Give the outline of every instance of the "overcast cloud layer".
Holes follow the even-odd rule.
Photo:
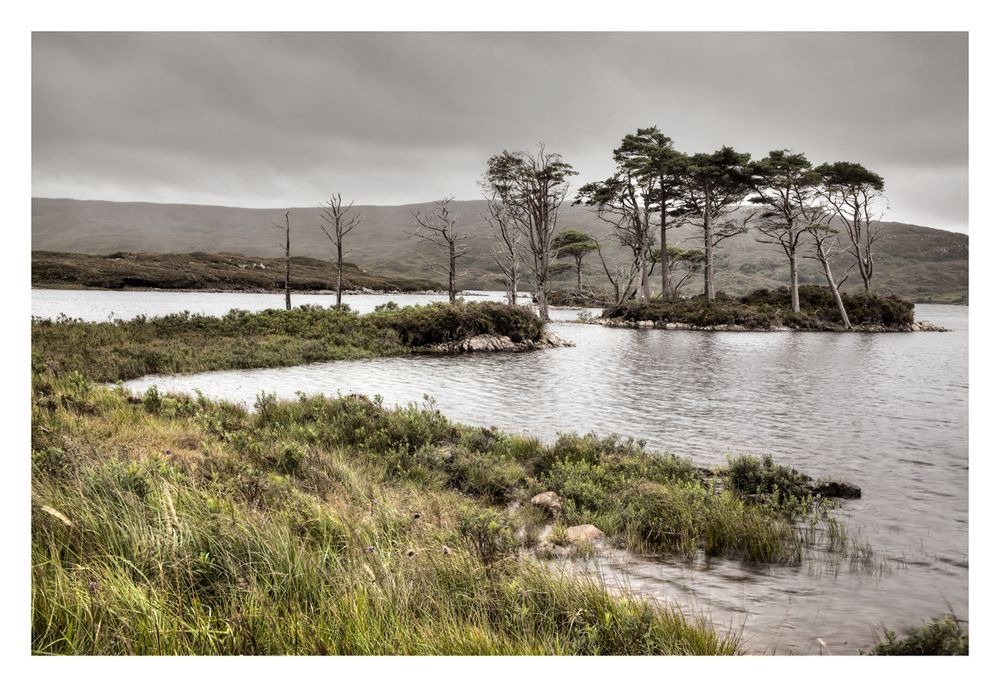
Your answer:
[[[464,200],[479,197],[476,181],[488,156],[504,149],[524,149],[543,141],[581,171],[577,183],[608,176],[611,151],[626,133],[655,123],[685,152],[711,151],[728,144],[757,157],[779,147],[799,150],[816,162],[844,159],[862,162],[885,176],[892,209],[886,219],[968,232],[968,46],[966,34],[706,34],[702,33],[568,34],[35,34],[33,38],[33,196],[272,207],[315,205],[334,190],[362,204],[397,204],[426,201],[450,194]]]

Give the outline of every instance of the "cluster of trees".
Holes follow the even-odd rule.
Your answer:
[[[614,170],[609,178],[580,185],[572,202],[591,208],[612,230],[604,240],[574,229],[557,232],[560,209],[570,193],[569,179],[578,173],[559,154],[548,151],[542,143],[534,152],[502,152],[489,158],[479,182],[488,206],[485,219],[493,230],[492,254],[512,305],[523,279],[534,293],[540,316],[547,319],[553,277],[566,266],[575,270],[577,291],[583,290],[583,260],[596,251],[618,303],[633,299],[646,302],[654,297],[651,281],[658,266],[660,271],[659,299],[676,300],[682,287],[701,271],[707,301],[716,298],[715,253],[724,240],[752,230],[758,232],[758,240],[779,247],[789,262],[790,309],[799,312],[799,264],[802,257],[817,260],[848,328],[850,323],[840,297],[840,287],[856,267],[866,293],[872,291],[878,224],[884,204],[884,179],[857,162],[836,162],[813,166],[803,154],[779,149],[758,160],[727,146],[712,153],[687,154],[675,149],[672,139],[652,125],[625,136],[612,155]],[[438,258],[429,259],[432,269],[447,279],[449,299],[454,302],[458,292],[458,261],[470,252],[468,233],[458,228],[450,196],[436,202],[430,214],[415,213],[411,235],[437,251]],[[352,206],[335,193],[322,206],[321,229],[335,250],[337,269],[337,304],[341,304],[344,239],[362,220]],[[701,248],[686,248],[670,244],[667,234],[685,227],[697,227]],[[626,265],[608,263],[601,245],[609,239],[630,250],[631,260]],[[836,277],[831,261],[843,252],[852,256],[850,269]],[[285,213],[286,305],[291,306],[287,288],[288,217]]]
[[[878,227],[884,200],[884,179],[856,162],[838,162],[813,166],[803,154],[779,149],[756,161],[728,146],[712,153],[686,154],[674,148],[672,140],[653,126],[626,136],[613,152],[614,172],[608,179],[582,185],[574,201],[590,207],[610,226],[621,245],[630,249],[633,257],[624,288],[612,278],[617,299],[651,299],[649,279],[657,262],[661,271],[660,298],[676,299],[680,286],[699,267],[704,277],[704,297],[710,301],[716,297],[715,250],[724,240],[753,229],[759,232],[758,240],[780,246],[789,263],[790,309],[799,312],[799,262],[802,256],[818,260],[847,327],[850,323],[840,301],[839,289],[855,266],[867,292],[871,292]],[[696,226],[703,241],[701,250],[683,249],[667,244],[668,229]],[[845,251],[853,256],[851,270],[835,279],[831,259]],[[654,247],[654,229],[659,228],[659,248]]]

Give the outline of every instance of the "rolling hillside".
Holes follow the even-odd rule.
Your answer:
[[[104,255],[119,252],[150,253],[235,253],[251,256],[277,257],[283,250],[283,232],[272,225],[283,220],[284,209],[253,209],[232,207],[36,198],[32,202],[32,250]],[[884,225],[876,274],[876,289],[920,302],[968,302],[968,239],[967,235],[887,221]],[[345,258],[372,273],[398,278],[421,278],[441,282],[422,254],[434,254],[406,232],[413,230],[413,211],[428,212],[433,203],[401,206],[358,206],[364,223],[347,238]],[[718,288],[734,293],[785,284],[786,266],[779,247],[758,243],[753,232],[724,242],[718,252]],[[461,288],[499,288],[490,252],[490,231],[484,219],[485,201],[453,201],[460,226],[472,235],[465,273],[459,281]],[[325,260],[331,258],[331,246],[320,230],[319,208],[292,208],[292,254]],[[559,218],[563,227],[585,230],[601,238],[609,233],[607,226],[586,208],[565,205]],[[587,260],[584,282],[602,289],[607,282],[596,256]],[[697,246],[696,230],[690,227],[672,231],[672,243]],[[823,277],[812,261],[804,260],[801,270],[802,281],[819,283]],[[557,280],[557,286],[570,286],[573,278],[568,273]],[[611,250],[614,259],[627,260],[624,250]]]

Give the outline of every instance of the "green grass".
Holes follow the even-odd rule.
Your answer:
[[[498,478],[454,459],[438,470],[403,460],[444,434],[468,451],[497,443],[516,452],[518,440],[448,423],[436,414],[415,410],[385,411],[360,399],[307,399],[286,404],[263,398],[254,414],[230,404],[152,394],[133,400],[120,390],[92,386],[78,374],[60,378],[49,374],[34,377],[32,437],[32,651],[39,654],[726,654],[739,650],[739,636],[718,634],[702,619],[687,619],[674,610],[611,594],[596,583],[557,574],[512,549],[510,525],[488,503],[503,497],[492,489]],[[453,475],[459,488],[446,485]]]
[[[263,394],[252,409],[198,397],[162,395],[153,387],[141,397],[94,383],[148,373],[295,363],[309,349],[336,356],[404,353],[442,337],[501,332],[516,340],[539,335],[542,324],[527,311],[491,303],[399,309],[390,307],[363,317],[345,310],[310,308],[211,318],[187,315],[109,323],[33,321],[32,442],[32,648],[35,653],[180,654],[493,654],[719,654],[739,651],[739,636],[716,633],[708,622],[661,606],[612,594],[597,583],[555,573],[527,552],[545,523],[557,530],[590,522],[608,533],[612,543],[637,550],[725,556],[753,564],[800,564],[804,547],[821,545],[822,531],[841,532],[822,504],[805,495],[781,492],[795,471],[743,458],[747,480],[709,476],[678,456],[648,452],[641,441],[566,434],[547,446],[536,439],[452,423],[432,406],[391,409],[364,397],[306,397],[284,402]],[[535,507],[507,508],[547,489],[559,492],[564,507],[554,521]]]
[[[416,347],[458,340],[480,334],[503,334],[517,341],[539,338],[544,324],[527,308],[491,303],[459,303],[400,308],[391,307],[363,316],[345,308],[305,306],[289,310],[267,310],[255,313],[235,310],[222,317],[181,314],[98,323],[63,318],[56,320],[32,319],[32,366],[62,374],[75,371],[94,381],[114,382],[151,374],[186,373],[212,370],[286,366],[317,362],[406,354]]]

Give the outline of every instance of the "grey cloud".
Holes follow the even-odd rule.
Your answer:
[[[792,33],[726,34],[663,33],[379,34],[42,34],[33,37],[33,190],[36,195],[260,206],[309,205],[336,188],[367,204],[416,202],[450,193],[464,199],[479,195],[475,182],[487,156],[504,148],[525,148],[543,140],[579,168],[581,181],[607,175],[611,148],[630,130],[656,123],[683,151],[712,150],[726,143],[759,155],[783,146],[807,153],[815,161],[851,158],[886,173],[892,193],[892,219],[967,231],[968,95],[967,35],[963,34]]]

